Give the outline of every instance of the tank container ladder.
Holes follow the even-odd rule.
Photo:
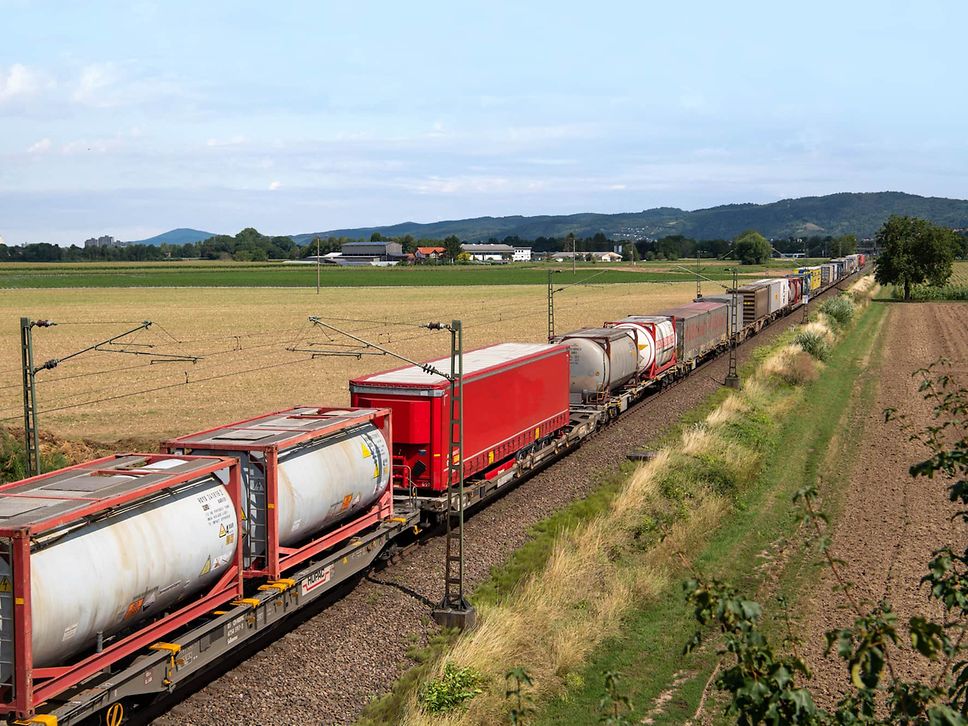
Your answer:
[[[261,466],[255,459],[252,452],[242,452],[240,459],[240,469],[244,486],[245,500],[243,514],[248,520],[241,529],[245,538],[243,549],[247,567],[252,567],[255,560],[262,560],[265,568],[269,567],[269,553],[267,548],[268,536],[268,520],[269,512],[267,507],[268,487],[267,477],[268,461],[262,456]]]

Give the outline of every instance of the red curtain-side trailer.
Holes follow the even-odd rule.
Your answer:
[[[469,477],[514,458],[515,454],[536,441],[553,435],[569,423],[569,353],[566,345],[504,343],[465,353],[463,357],[463,386],[464,476]],[[446,469],[450,412],[450,382],[417,366],[407,367],[354,379],[350,383],[352,406],[385,407],[392,411],[394,431],[393,451],[397,486],[406,489],[445,491],[448,486]],[[449,375],[450,358],[445,358],[429,364]]]

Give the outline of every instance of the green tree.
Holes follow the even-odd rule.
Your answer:
[[[905,300],[909,300],[912,286],[926,282],[936,286],[944,285],[953,272],[952,264],[958,247],[956,235],[952,230],[937,226],[923,219],[906,216],[892,215],[877,233],[876,241],[880,251],[876,262],[875,279],[882,284],[902,285]]]
[[[455,235],[450,235],[443,240],[443,245],[445,249],[445,256],[451,260],[452,262],[457,260],[461,253],[461,240]]]
[[[380,232],[373,232],[370,237],[370,241],[372,242],[376,242],[383,241],[383,238]]]
[[[832,239],[830,245],[830,249],[832,257],[841,257],[855,253],[857,248],[857,240],[855,235],[851,234],[846,234]]]
[[[754,230],[747,230],[739,235],[734,241],[733,249],[737,258],[745,265],[752,264],[761,264],[770,258],[772,250],[770,243],[764,236]]]

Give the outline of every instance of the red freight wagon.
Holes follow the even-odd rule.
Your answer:
[[[717,346],[728,338],[728,306],[720,302],[694,302],[677,308],[665,311],[660,314],[675,318],[677,338],[677,355],[680,363],[696,359]]]
[[[463,359],[463,422],[464,476],[470,477],[511,458],[523,448],[560,430],[569,423],[569,347],[562,345],[504,343],[465,353]],[[357,378],[350,382],[352,406],[386,408],[392,411],[394,465],[403,476],[394,482],[401,487],[444,491],[448,487],[446,470],[450,408],[450,383],[440,375],[428,373],[417,365]],[[449,374],[450,357],[429,364]]]
[[[276,580],[287,570],[355,536],[367,528],[392,517],[390,411],[383,409],[354,410],[303,406],[275,412],[166,441],[162,449],[174,453],[231,457],[240,461],[244,500],[243,506],[245,539],[244,561],[246,577],[268,576]]]
[[[230,459],[150,454],[114,455],[0,486],[0,713],[30,720],[39,704],[57,699],[63,692],[146,648],[171,651],[173,661],[178,647],[162,641],[172,632],[219,607],[243,597],[241,538],[239,534],[241,487],[237,461]]]

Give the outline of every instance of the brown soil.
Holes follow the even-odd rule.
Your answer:
[[[910,441],[897,422],[884,422],[883,409],[896,407],[918,431],[930,423],[930,405],[922,399],[912,372],[943,356],[951,360],[951,374],[963,384],[968,384],[968,306],[956,303],[934,303],[917,305],[893,305],[881,333],[886,336],[874,403],[851,423],[864,429],[840,515],[832,532],[832,555],[846,562],[841,567],[844,577],[854,584],[853,595],[866,609],[886,598],[897,615],[900,637],[907,640],[907,620],[915,614],[938,619],[943,613],[936,603],[928,600],[926,589],[917,585],[934,550],[945,545],[963,549],[968,543],[968,528],[950,519],[955,509],[947,500],[944,481],[910,478],[907,467],[927,457],[927,451],[919,443]],[[855,619],[843,592],[833,590],[833,577],[825,569],[807,598],[803,653],[814,675],[810,685],[821,707],[832,707],[849,683],[844,663],[834,653],[824,656],[824,632],[849,625]],[[892,652],[892,663],[899,678],[924,677],[929,671],[923,659],[910,656],[910,650]]]

